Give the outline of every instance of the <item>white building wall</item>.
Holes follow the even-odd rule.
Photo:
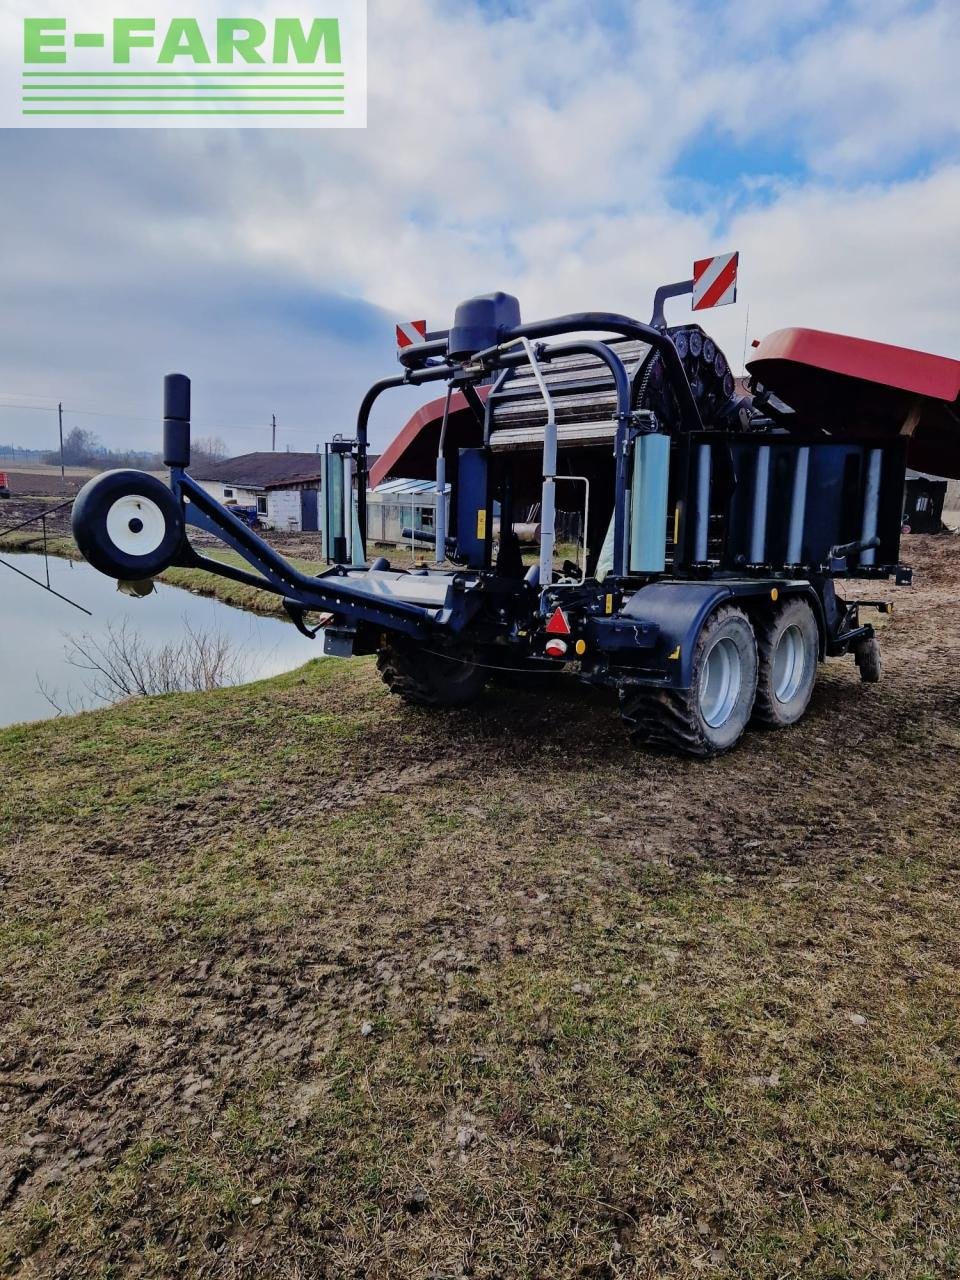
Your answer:
[[[258,496],[262,496],[255,491],[235,485],[225,485],[221,482],[213,481],[200,481],[201,486],[213,497],[218,501],[225,504],[234,503],[240,506],[256,506]],[[224,490],[230,490],[229,496]]]
[[[279,531],[295,530],[300,531],[302,527],[301,514],[301,497],[299,489],[271,490],[267,492],[267,515],[266,522],[268,526]]]

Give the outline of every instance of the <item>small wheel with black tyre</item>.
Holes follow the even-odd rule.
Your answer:
[[[463,707],[477,700],[486,685],[488,673],[485,667],[477,662],[472,651],[443,653],[438,649],[425,650],[414,642],[396,636],[382,646],[377,657],[378,671],[390,690],[411,704],[430,707]]]
[[[184,519],[180,504],[170,489],[156,477],[134,470],[115,470],[93,477],[78,493],[71,515],[73,535],[84,558],[105,575],[121,580],[143,580],[159,574],[174,562],[184,542]]]
[[[727,605],[720,607],[704,622],[696,642],[690,688],[684,690],[639,686],[622,691],[619,709],[634,743],[704,757],[720,754],[733,748],[741,738],[752,713],[757,687],[758,665],[756,640],[750,621],[740,608]]]
[[[865,683],[879,683],[882,675],[882,661],[879,640],[874,636],[858,642],[854,649],[855,661],[860,673],[861,681]]]
[[[794,598],[786,601],[769,616],[755,621],[758,655],[758,683],[753,719],[770,727],[788,727],[801,719],[808,707],[816,681],[819,656],[819,633],[815,617],[809,604],[802,599]]]

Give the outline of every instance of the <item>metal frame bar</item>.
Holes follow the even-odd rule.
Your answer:
[[[199,567],[224,577],[289,598],[305,610],[328,610],[376,625],[388,625],[414,635],[420,635],[436,621],[435,611],[397,600],[377,600],[351,586],[347,572],[336,568],[318,577],[312,577],[296,569],[277,552],[211,496],[182,467],[171,468],[171,489],[184,505],[185,520],[189,524],[212,533],[257,570],[257,575],[202,556],[188,542],[178,562],[186,567]]]

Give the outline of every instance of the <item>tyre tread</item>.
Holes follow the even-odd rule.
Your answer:
[[[755,629],[758,657],[758,682],[753,714],[754,723],[770,728],[784,728],[797,721],[785,722],[776,705],[772,674],[773,651],[762,626],[757,625]],[[808,609],[813,626],[816,628],[815,616],[806,601],[793,597],[783,603],[770,619],[768,626],[771,630],[786,611],[798,602]],[[814,679],[809,690],[811,697],[816,679],[816,666],[814,666]],[[798,719],[805,714],[806,706]]]
[[[482,692],[484,680],[478,680],[465,691],[462,687],[452,688],[437,678],[436,664],[431,662],[432,655],[428,655],[412,646],[408,649],[394,644],[386,644],[377,653],[377,670],[390,691],[410,705],[432,708],[456,707],[465,706]]]
[[[695,686],[688,690],[651,686],[633,686],[620,694],[620,713],[632,743],[638,747],[705,758],[721,754],[726,748],[717,747],[704,733],[696,706],[697,691]],[[705,623],[700,634],[704,634],[707,628],[716,629],[729,617],[744,618],[743,612],[735,606],[721,605]]]

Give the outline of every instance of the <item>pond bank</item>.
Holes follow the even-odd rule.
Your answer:
[[[173,567],[160,576],[161,581],[194,594],[213,598],[232,607],[263,615],[286,617],[280,597],[273,593],[215,576],[202,570]],[[39,554],[43,552],[43,536],[31,530],[22,530],[0,537],[0,554],[11,551]],[[47,538],[48,555],[82,562],[82,557],[72,537],[56,536]],[[240,556],[225,549],[205,549],[205,553],[211,558],[241,567],[246,567]],[[323,567],[320,563],[293,557],[290,562],[304,572],[318,573]]]

